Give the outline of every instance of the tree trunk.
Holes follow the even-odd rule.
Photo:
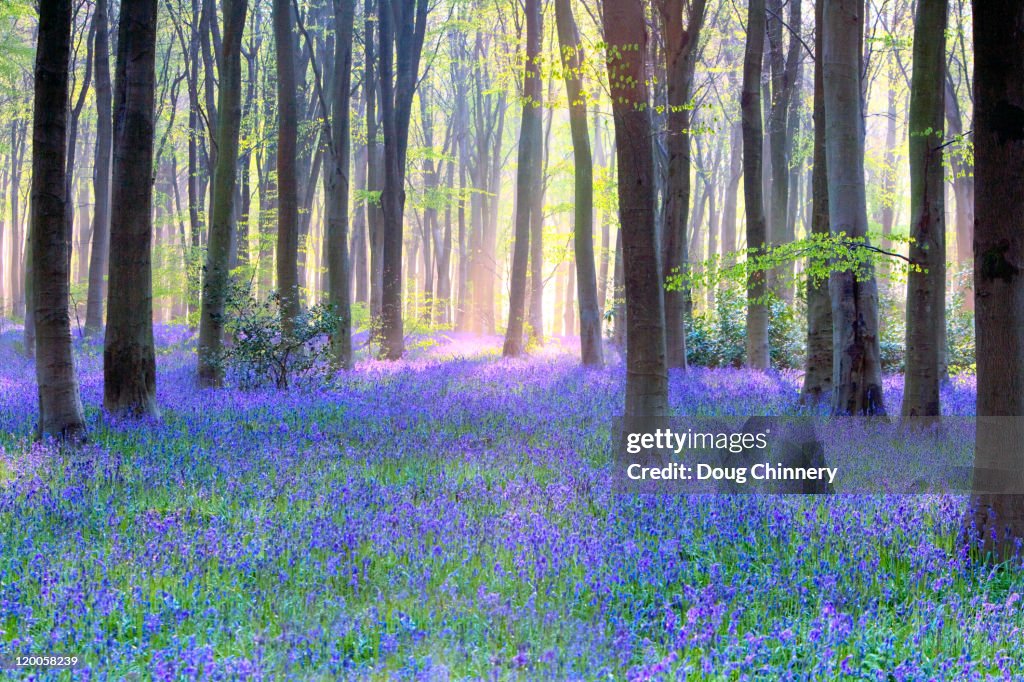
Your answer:
[[[326,225],[326,252],[329,301],[339,320],[331,338],[332,360],[339,368],[348,369],[352,364],[350,279],[348,245],[349,170],[350,154],[350,98],[354,9],[354,0],[333,0],[336,37],[332,84],[333,96],[330,126],[329,162],[324,174]]]
[[[109,254],[111,194],[110,180],[112,147],[112,99],[109,58],[108,13],[108,0],[97,0],[93,22],[96,27],[94,35],[95,44],[94,48],[97,114],[97,127],[93,175],[94,197],[94,207],[91,252],[89,262],[88,286],[85,329],[88,334],[97,334],[103,326],[103,302],[106,297],[106,279]]]
[[[751,0],[749,5],[748,24],[741,102],[742,118],[744,193],[746,209],[747,248],[751,250],[748,263],[767,246],[767,227],[764,208],[762,168],[763,140],[760,86],[764,45],[766,12],[764,0]],[[770,364],[768,328],[769,312],[765,300],[767,293],[766,274],[762,268],[748,272],[747,295],[748,299],[746,348],[747,366],[756,369],[767,369]]]
[[[976,484],[980,474],[989,473],[1006,480],[1018,480],[1024,465],[1021,449],[1024,433],[1020,417],[1024,416],[1024,277],[1020,271],[1024,260],[1024,230],[1020,229],[1024,209],[1024,61],[1024,5],[1016,0],[977,0],[973,4],[975,64],[974,92],[975,112],[975,200],[974,267],[976,296],[977,372],[977,427],[975,455],[975,504],[967,519],[967,539],[975,546],[999,560],[1018,554],[1019,541],[1024,538],[1024,496],[1019,488],[989,493]],[[986,417],[1014,417],[989,421],[998,428],[983,428]]]
[[[824,48],[823,52],[827,166],[828,170],[830,223],[833,234],[844,233],[851,238],[866,238],[868,228],[864,174],[864,149],[861,78],[861,38],[863,27],[863,0],[826,0],[823,14]],[[859,277],[852,271],[832,273],[830,280],[834,333],[833,394],[832,409],[835,414],[862,415],[885,415],[878,334],[878,296],[873,270],[868,264],[866,276]]]
[[[122,2],[118,33],[113,155],[110,238],[112,244],[109,267],[108,318],[104,343],[104,406],[107,411],[135,416],[157,416],[156,390],[151,248],[153,231],[153,161],[154,157],[157,0]]]
[[[293,34],[292,3],[288,0],[273,0],[273,19],[276,48],[278,115],[277,177],[278,189],[278,227],[276,260],[277,290],[280,300],[283,333],[290,335],[299,310],[301,292],[298,274],[298,244],[299,234],[297,160],[297,107],[295,49]]]
[[[945,36],[948,0],[919,0],[914,32],[913,65],[909,120],[909,152],[911,191],[910,259],[924,270],[910,269],[907,282],[905,386],[901,413],[905,417],[940,416],[941,346],[945,338],[945,264],[946,260],[943,143],[945,59]]]
[[[428,5],[427,0],[379,0],[378,29],[378,53],[384,139],[384,185],[382,195],[383,217],[382,265],[383,269],[381,343],[380,353],[383,359],[398,360],[404,353],[404,340],[402,310],[402,253],[406,155],[412,103],[417,83],[419,65],[425,34]]]
[[[69,244],[65,237],[66,218],[68,207],[65,178],[66,168],[69,79],[68,69],[71,43],[72,15],[70,0],[40,0],[36,57],[32,141],[31,219],[30,234],[32,265],[32,313],[35,325],[35,348],[39,403],[38,436],[74,441],[84,439],[86,430],[72,349],[69,310]]]
[[[687,237],[687,222],[690,200],[690,116],[689,107],[690,93],[696,62],[696,51],[706,11],[705,0],[694,0],[688,9],[687,26],[683,26],[684,4],[683,0],[661,0],[659,6],[664,27],[667,87],[667,131],[666,141],[668,173],[662,230],[664,275],[669,276],[676,272],[685,272],[689,266],[689,257]],[[670,368],[686,368],[686,342],[685,319],[690,303],[690,291],[688,287],[664,291],[667,363]]]
[[[722,231],[722,243],[721,248],[724,257],[737,250],[737,201],[739,193],[739,185],[743,171],[743,138],[741,121],[737,121],[731,128],[730,139],[730,159],[729,174],[723,202]]]
[[[352,261],[354,302],[369,304],[369,265],[368,261],[367,216],[370,204],[364,199],[367,188],[367,173],[368,147],[365,143],[358,146],[354,156],[354,179],[357,198],[353,220],[350,252]],[[365,115],[366,98],[368,94],[364,85],[362,89],[363,96],[359,114]]]
[[[806,368],[801,395],[802,402],[815,405],[831,395],[833,371],[833,345],[832,308],[827,283],[812,273],[807,278],[807,339]],[[811,234],[823,236],[830,234],[828,183],[824,100],[822,11],[826,0],[815,0],[815,41],[814,100],[813,120],[814,128]]]
[[[555,9],[557,28],[562,57],[563,71],[569,101],[571,133],[574,157],[574,246],[582,364],[589,366],[603,366],[603,351],[601,343],[601,310],[598,299],[593,239],[594,200],[593,195],[593,171],[586,106],[586,94],[583,90],[582,69],[584,57],[577,27],[571,8],[570,0],[556,0]],[[607,262],[604,267],[607,274]]]
[[[619,174],[618,188],[626,307],[626,360],[627,370],[625,412],[626,417],[660,417],[668,414],[664,303],[655,211],[655,180],[651,123],[648,108],[647,71],[644,60],[647,53],[647,36],[643,5],[640,0],[608,0],[604,5],[604,34],[608,49],[607,63],[614,118]]]
[[[534,215],[532,204],[540,189],[540,170],[542,161],[538,153],[541,149],[542,121],[541,113],[542,87],[539,61],[541,38],[540,0],[525,0],[526,26],[526,57],[523,81],[522,114],[519,144],[516,188],[515,227],[510,283],[509,317],[503,349],[503,357],[518,357],[525,351],[524,326],[526,313],[527,273],[530,257],[531,222]],[[544,330],[533,330],[538,336]]]
[[[599,269],[597,277],[597,301],[599,316],[599,331],[601,325],[601,321],[607,309],[607,298],[609,271],[611,256],[611,231],[610,224],[599,201],[595,206],[594,221],[600,226],[601,234]],[[607,161],[604,149],[604,135],[603,126],[599,116],[595,115],[594,119],[594,164],[601,170],[602,176],[607,170],[606,166]]]
[[[238,167],[237,163],[241,117],[241,43],[247,7],[247,0],[225,0],[224,27],[222,45],[220,86],[218,106],[220,113],[217,129],[217,160],[214,177],[211,215],[203,289],[198,348],[198,373],[200,384],[207,387],[219,386],[223,379],[223,369],[219,360],[223,336],[225,309],[230,276],[228,259],[233,225],[235,193]]]
[[[379,97],[379,87],[376,68],[377,63],[375,37],[375,27],[377,23],[372,17],[376,10],[372,0],[367,0],[364,4],[364,47],[367,141],[367,189],[372,192],[380,192],[383,187],[383,151],[378,140],[379,130],[377,108]],[[370,255],[369,280],[370,311],[373,319],[379,320],[381,313],[381,304],[383,284],[383,234],[382,229],[383,219],[381,202],[379,196],[367,203],[367,224]]]
[[[768,120],[771,159],[770,208],[769,213],[771,224],[768,230],[771,244],[775,246],[791,242],[794,238],[792,218],[789,214],[789,179],[792,147],[793,143],[790,124],[799,85],[797,81],[798,65],[802,56],[799,51],[799,41],[795,38],[800,33],[802,21],[801,2],[790,2],[790,15],[787,30],[797,35],[790,35],[788,56],[783,53],[783,2],[779,0],[770,0],[767,22],[767,33],[769,40],[769,60],[771,71],[771,96]],[[772,273],[774,281],[771,288],[787,302],[793,302],[793,267],[792,262],[778,266]]]

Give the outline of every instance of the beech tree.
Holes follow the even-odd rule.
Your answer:
[[[991,473],[999,480],[1018,480],[1024,468],[1022,417],[1024,413],[1024,278],[1020,269],[1024,258],[1024,192],[1024,68],[1024,5],[1014,0],[974,0],[973,7],[975,64],[974,89],[975,190],[974,271],[976,294],[977,414],[979,421],[976,432],[975,467],[976,494],[967,521],[967,539],[995,560],[1018,555],[1019,540],[1024,539],[1024,496],[1018,488],[990,491],[978,485],[979,473]]]
[[[917,267],[910,270],[907,285],[905,386],[901,413],[905,417],[938,416],[940,412],[941,344],[945,342],[946,240],[943,152],[943,135],[946,56],[945,37],[948,0],[919,0],[914,33],[912,85],[910,95],[909,131],[909,154],[911,187],[910,258]]]
[[[36,50],[34,103],[32,131],[32,162],[30,239],[32,288],[31,311],[35,328],[35,351],[39,401],[38,436],[70,441],[83,440],[86,430],[72,349],[69,307],[70,243],[66,238],[68,202],[66,182],[67,129],[72,15],[71,0],[40,0],[38,34]]]
[[[93,22],[94,26],[95,93],[97,112],[97,128],[94,155],[93,180],[94,205],[91,250],[89,262],[87,300],[85,329],[88,334],[98,333],[103,325],[103,302],[106,297],[106,280],[110,238],[111,176],[113,127],[112,116],[112,96],[109,55],[108,0],[96,0]]]
[[[606,44],[607,66],[612,103],[619,174],[618,191],[626,317],[626,361],[627,369],[625,415],[631,417],[659,417],[668,414],[664,303],[661,267],[658,253],[655,205],[655,180],[646,60],[648,40],[642,0],[609,0],[604,3],[603,29]]]
[[[526,55],[523,80],[522,113],[519,144],[517,173],[514,244],[510,277],[510,293],[509,316],[503,351],[504,357],[519,357],[524,351],[524,322],[526,314],[527,272],[530,256],[531,222],[536,218],[532,203],[541,191],[541,187],[542,87],[539,59],[541,42],[541,19],[540,0],[525,0],[526,26]]]
[[[660,0],[659,7],[664,27],[668,109],[666,117],[667,131],[668,174],[664,209],[663,244],[664,274],[687,269],[689,260],[687,230],[690,199],[690,94],[696,63],[697,48],[706,12],[706,0]],[[671,287],[665,291],[666,341],[668,367],[686,368],[686,340],[685,319],[689,303],[689,288]],[[693,224],[692,231],[696,232],[699,226]]]
[[[111,249],[109,262],[108,317],[104,342],[104,408],[111,412],[143,416],[157,416],[155,351],[153,335],[152,248],[153,224],[153,173],[155,118],[155,73],[158,0],[139,0],[121,3],[118,35],[113,142],[112,208],[110,229]]]
[[[743,152],[743,176],[746,219],[747,247],[755,254],[767,246],[767,227],[764,209],[762,166],[763,146],[763,133],[761,103],[761,80],[765,30],[765,0],[750,0],[749,6],[741,101]],[[768,330],[769,312],[765,299],[768,292],[764,270],[753,269],[748,273],[747,292],[747,319],[746,358],[747,366],[756,369],[767,369],[770,364]]]
[[[277,235],[276,258],[277,290],[279,297],[284,333],[291,333],[300,305],[300,296],[298,262],[299,222],[297,154],[298,122],[296,84],[296,65],[293,29],[294,24],[291,0],[273,0],[273,23],[276,48],[277,96],[278,104],[277,129]]]
[[[204,278],[198,349],[198,376],[202,386],[219,386],[223,379],[223,370],[218,357],[223,340],[225,311],[230,275],[229,253],[235,225],[235,211],[236,185],[238,169],[237,161],[241,120],[241,46],[248,0],[224,0],[224,27],[222,43],[217,135],[217,163],[215,168],[208,244]]]
[[[402,239],[405,198],[405,178],[410,118],[419,72],[419,63],[425,37],[428,6],[427,0],[378,0],[378,68],[384,140],[384,181],[381,199],[383,209],[382,232],[382,290],[381,355],[384,359],[397,360],[404,354],[404,340],[402,310]]]
[[[806,369],[800,398],[805,402],[818,403],[824,398],[831,398],[833,367],[833,346],[832,309],[827,283],[811,274],[807,280],[807,331]],[[828,181],[824,100],[823,36],[822,17],[825,0],[815,0],[815,49],[813,122],[814,132],[811,223],[810,227],[813,235],[828,235],[830,231],[828,195]]]
[[[333,359],[337,366],[348,369],[352,364],[350,280],[348,243],[349,209],[350,122],[350,100],[354,6],[354,0],[334,0],[335,39],[330,120],[327,126],[329,157],[324,174],[324,188],[326,204],[326,237],[325,244],[328,274],[328,298],[339,320],[331,339]]]
[[[584,90],[582,77],[583,53],[578,30],[569,0],[555,0],[555,10],[558,36],[562,59],[563,75],[568,96],[574,164],[574,246],[582,364],[590,366],[603,366],[603,353],[601,337],[601,309],[598,302],[593,240],[594,202],[593,160],[591,153],[587,114],[587,94]],[[607,276],[607,257],[603,264]],[[596,137],[600,141],[600,129]]]
[[[823,43],[824,92],[830,223],[832,233],[866,240],[868,227],[864,173],[864,136],[862,108],[861,60],[864,6],[862,0],[825,0],[823,15]],[[885,408],[882,384],[878,324],[878,293],[871,263],[866,263],[862,274],[851,269],[832,273],[829,284],[834,328],[833,392],[832,409],[835,414],[863,415],[885,415]]]

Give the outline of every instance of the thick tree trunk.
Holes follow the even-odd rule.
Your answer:
[[[1022,417],[1024,413],[1024,253],[1024,232],[1021,222],[1024,211],[1024,71],[1024,5],[1016,0],[976,0],[973,5],[975,64],[974,92],[975,194],[974,270],[976,293],[977,377],[976,485],[981,474],[988,473],[988,479],[1019,481],[1024,465]],[[1019,488],[991,492],[978,485],[974,505],[965,530],[970,543],[999,560],[1017,554],[1024,535],[1024,496]],[[988,417],[1003,417],[990,422],[997,428],[983,428]]]
[[[626,417],[660,417],[668,414],[664,303],[655,211],[655,180],[651,123],[648,108],[647,70],[644,62],[648,43],[643,5],[640,0],[608,0],[604,5],[604,34],[608,49],[607,63],[614,118],[619,174],[618,188],[626,307],[626,360],[627,370],[625,412]]]
[[[661,0],[659,7],[664,28],[667,86],[667,132],[666,141],[668,173],[662,230],[664,275],[669,276],[677,272],[683,273],[688,269],[690,257],[687,238],[687,222],[690,200],[690,116],[689,107],[690,93],[696,62],[696,51],[706,11],[705,0],[693,0],[692,5],[681,0]],[[686,368],[686,315],[690,306],[690,291],[688,286],[664,291],[667,363],[670,368]],[[687,27],[683,26],[684,4],[688,6]]]
[[[915,24],[909,122],[909,152],[911,191],[910,259],[923,270],[910,269],[907,285],[905,387],[901,413],[905,417],[939,416],[940,412],[940,383],[945,324],[945,282],[946,260],[943,142],[945,59],[945,35],[948,0],[919,0]]]
[[[278,113],[277,178],[278,188],[278,227],[276,260],[277,292],[280,298],[283,332],[290,335],[299,310],[301,293],[298,272],[299,221],[298,210],[297,147],[297,107],[295,49],[293,34],[292,3],[288,0],[273,0],[273,21],[276,46]]]
[[[761,104],[761,77],[766,15],[764,0],[751,0],[749,6],[747,39],[743,75],[743,86],[741,98],[743,149],[743,166],[747,245],[755,256],[767,246],[767,225],[764,209],[762,168],[763,138]],[[769,312],[765,300],[767,294],[766,273],[762,270],[753,270],[748,273],[747,292],[748,302],[747,313],[746,366],[756,369],[767,369],[770,364],[768,328]]]
[[[214,174],[212,206],[203,290],[198,349],[198,375],[202,386],[219,386],[223,379],[223,369],[218,360],[223,340],[225,308],[230,278],[228,257],[233,229],[234,208],[241,115],[241,43],[247,7],[247,0],[226,0],[222,46],[219,106],[220,115],[217,130],[217,162]]]
[[[586,106],[586,94],[583,90],[582,74],[583,54],[578,31],[569,0],[556,0],[555,7],[557,28],[570,111],[570,125],[574,157],[574,246],[582,364],[590,366],[603,366],[603,351],[601,343],[601,309],[598,299],[593,239],[594,200],[593,195],[593,171]],[[607,275],[607,261],[603,267]]]
[[[806,403],[816,404],[830,397],[832,389],[833,367],[833,338],[831,301],[826,280],[818,279],[811,272],[807,281],[807,339],[806,368],[800,400]],[[813,120],[814,128],[811,231],[812,235],[824,236],[830,234],[828,183],[824,97],[822,11],[826,0],[816,0],[815,43],[814,100]]]
[[[94,18],[95,31],[94,36],[95,43],[94,52],[96,81],[97,127],[93,174],[94,204],[92,239],[89,267],[85,330],[89,334],[97,334],[103,327],[103,302],[106,297],[106,278],[109,255],[111,191],[110,183],[112,146],[112,99],[109,57],[108,14],[108,0],[97,0]]]
[[[826,0],[823,17],[824,41],[824,83],[830,223],[833,234],[844,233],[851,238],[866,238],[868,228],[864,174],[864,142],[861,97],[861,37],[863,29],[863,0]],[[878,334],[878,295],[873,271],[868,265],[868,275],[859,278],[853,271],[833,273],[830,280],[834,333],[833,391],[832,409],[835,414],[866,415],[885,414]]]
[[[350,281],[348,244],[349,171],[350,151],[350,98],[354,9],[354,0],[334,0],[334,16],[336,40],[333,68],[329,155],[329,162],[324,174],[326,225],[326,238],[325,242],[328,280],[328,299],[339,321],[331,337],[331,347],[334,364],[346,370],[352,366]]]
[[[32,167],[30,240],[32,261],[33,317],[35,325],[35,348],[39,403],[38,436],[74,441],[83,439],[86,432],[72,349],[69,310],[69,245],[65,233],[68,204],[65,179],[66,167],[69,82],[68,70],[71,43],[72,13],[70,0],[40,0],[38,35],[35,66],[35,84],[32,137]]]
[[[122,3],[119,21],[115,102],[110,236],[112,245],[109,265],[108,318],[104,343],[104,407],[107,411],[135,416],[157,416],[156,391],[151,249],[153,230],[153,170],[155,123],[155,73],[158,0],[140,0]]]

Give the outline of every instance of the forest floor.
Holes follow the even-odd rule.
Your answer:
[[[16,352],[16,329],[0,335],[0,658],[17,653],[78,655],[85,660],[75,679],[695,679],[1021,679],[1024,675],[1024,573],[974,567],[954,547],[965,498],[960,496],[631,496],[614,494],[607,481],[609,428],[623,401],[624,368],[616,356],[603,371],[583,370],[568,348],[550,347],[522,361],[501,361],[498,342],[447,339],[392,365],[366,359],[325,386],[276,390],[197,389],[192,341],[182,329],[159,328],[158,422],[128,423],[101,415],[102,355],[96,347],[80,347],[80,377],[92,438],[84,449],[64,452],[30,442],[36,407],[34,366]],[[671,404],[682,414],[785,414],[797,411],[799,375],[699,369],[671,376]],[[943,393],[947,412],[970,414],[975,396],[972,379],[956,379]],[[889,407],[899,405],[900,377],[887,380]]]

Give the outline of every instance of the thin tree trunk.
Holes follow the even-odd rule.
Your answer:
[[[68,205],[65,180],[66,168],[69,83],[68,69],[71,43],[72,13],[70,0],[40,0],[32,133],[31,237],[33,318],[35,326],[35,349],[39,404],[38,436],[73,441],[84,439],[86,430],[72,349],[69,310],[69,247],[65,233]]]
[[[907,285],[905,386],[901,413],[905,417],[940,416],[941,343],[945,341],[945,215],[943,155],[945,72],[945,36],[948,0],[919,0],[914,34],[913,67],[909,122],[909,153],[911,188],[911,239],[908,257],[923,269],[910,269]]]
[[[571,133],[574,156],[574,246],[582,364],[589,366],[603,366],[603,351],[601,343],[601,310],[598,298],[593,240],[594,201],[593,196],[593,170],[586,107],[586,94],[583,90],[582,71],[584,57],[578,31],[569,0],[556,0],[555,9],[564,78],[569,100]],[[607,261],[603,266],[607,274]]]
[[[823,279],[815,278],[812,270],[807,278],[807,341],[806,368],[800,400],[806,403],[817,404],[830,395],[832,390],[833,358],[832,308],[827,284]],[[813,120],[814,136],[812,190],[812,211],[810,228],[812,235],[823,236],[830,234],[827,160],[825,151],[826,141],[825,114],[824,104],[822,11],[826,0],[816,0],[815,41],[814,100]]]
[[[297,103],[292,11],[290,0],[273,0],[273,21],[276,46],[278,113],[277,177],[278,189],[278,227],[276,260],[277,290],[280,300],[283,333],[290,336],[299,311],[300,295],[298,272],[299,220],[296,154],[297,150]]]
[[[723,204],[722,231],[722,255],[729,255],[737,249],[737,209],[739,190],[739,185],[743,171],[743,148],[742,125],[741,121],[737,121],[731,128],[730,139],[730,166]]]
[[[764,207],[762,169],[763,139],[761,112],[761,76],[766,14],[764,0],[750,0],[741,102],[743,134],[743,166],[746,219],[747,246],[755,256],[767,246],[767,226]],[[747,331],[746,344],[747,366],[756,369],[767,369],[770,364],[768,328],[769,312],[765,300],[767,294],[766,273],[762,270],[753,270],[748,273],[747,294]],[[748,264],[753,261],[748,255]]]
[[[525,328],[527,285],[527,274],[530,257],[531,223],[533,216],[532,203],[540,188],[539,174],[541,159],[538,153],[541,149],[542,121],[541,113],[542,85],[539,62],[541,39],[540,0],[525,0],[526,28],[526,57],[523,81],[522,112],[517,169],[514,237],[510,282],[509,316],[503,351],[504,357],[519,357],[525,350]],[[535,334],[542,334],[543,330],[535,330]]]
[[[97,128],[93,175],[94,197],[93,231],[89,267],[85,330],[90,334],[98,333],[103,325],[103,302],[106,297],[106,277],[109,254],[111,193],[110,181],[112,146],[112,100],[109,59],[108,14],[108,0],[97,0],[93,22],[96,27],[94,52],[96,79]]]
[[[687,225],[691,188],[690,112],[689,107],[690,93],[696,62],[697,46],[706,11],[705,0],[693,0],[692,5],[681,0],[661,0],[659,7],[664,25],[668,107],[666,121],[668,128],[666,139],[668,173],[664,211],[663,241],[664,275],[669,276],[677,272],[684,273],[689,267],[690,254],[688,248]],[[691,291],[686,287],[667,289],[664,294],[665,304],[667,361],[670,368],[686,368],[686,339],[685,320],[690,304]],[[683,26],[684,4],[688,6],[687,27]]]
[[[238,167],[237,163],[241,117],[241,41],[245,26],[247,0],[224,0],[224,28],[222,44],[219,111],[220,115],[217,128],[217,162],[214,174],[213,196],[200,319],[198,350],[198,375],[201,386],[219,386],[223,380],[223,368],[219,360],[224,330],[225,307],[229,285],[228,257],[233,229],[235,190]]]
[[[326,223],[326,252],[329,301],[339,321],[330,339],[334,363],[345,370],[352,366],[350,279],[348,245],[349,169],[350,162],[350,98],[354,9],[354,0],[333,0],[336,38],[332,81],[333,97],[330,127],[330,162],[324,175]]]
[[[599,270],[597,277],[597,298],[598,312],[600,317],[598,325],[600,334],[601,321],[607,309],[608,299],[608,282],[612,248],[610,222],[606,217],[604,211],[598,202],[595,203],[594,220],[600,227],[601,235]],[[606,170],[607,159],[604,148],[604,131],[599,117],[595,114],[594,121],[594,164],[601,169],[602,175]]]
[[[404,354],[404,340],[402,310],[402,240],[405,197],[405,168],[412,103],[416,88],[421,54],[425,35],[428,5],[427,0],[379,0],[378,35],[382,114],[384,134],[384,186],[382,195],[383,217],[382,267],[383,271],[381,340],[381,355],[384,359],[397,360]]]

